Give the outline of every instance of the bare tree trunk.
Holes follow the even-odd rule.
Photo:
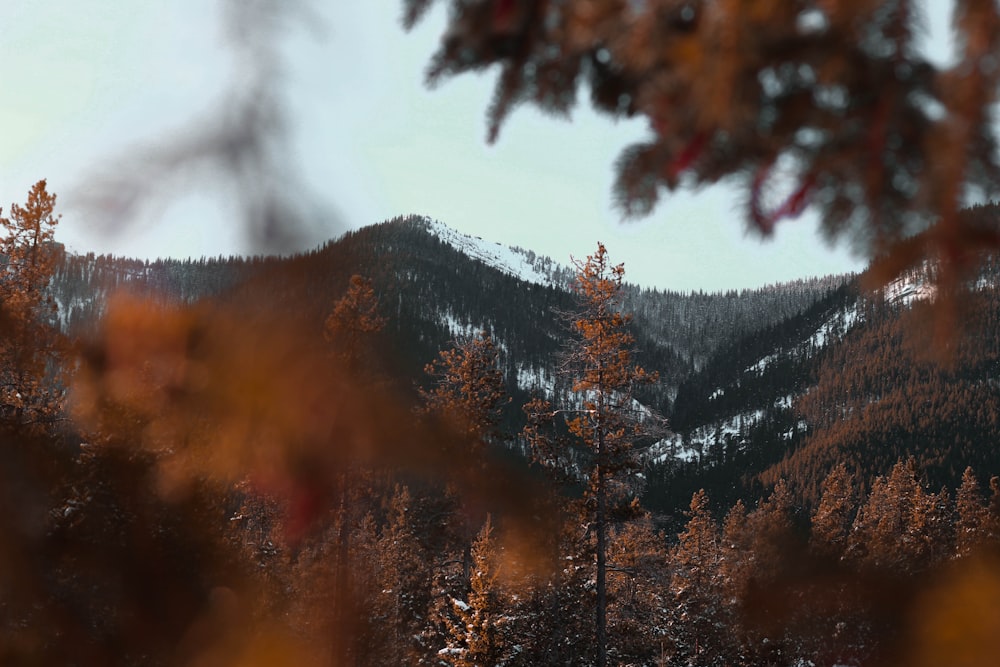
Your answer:
[[[340,524],[337,539],[337,557],[335,587],[335,657],[338,665],[347,666],[351,664],[351,646],[354,635],[354,610],[353,597],[348,585],[348,560],[350,556],[350,536],[348,522],[348,495],[349,473],[347,469],[341,473],[340,506]]]
[[[607,660],[606,618],[607,614],[606,585],[606,542],[607,534],[605,472],[603,462],[604,451],[603,434],[598,420],[597,431],[597,486],[596,493],[597,499],[596,517],[597,539],[597,579],[596,583],[597,591],[596,619],[597,667],[605,667]]]

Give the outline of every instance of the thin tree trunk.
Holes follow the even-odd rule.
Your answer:
[[[607,660],[606,616],[607,607],[606,590],[606,495],[603,460],[604,453],[603,433],[598,420],[597,431],[597,499],[596,523],[597,533],[597,611],[596,625],[597,645],[597,667],[605,667]]]
[[[348,561],[350,554],[350,537],[347,512],[349,475],[346,469],[341,474],[340,485],[340,524],[337,539],[337,559],[335,589],[335,651],[336,663],[345,667],[351,664],[351,644],[353,640],[353,600],[348,585]]]

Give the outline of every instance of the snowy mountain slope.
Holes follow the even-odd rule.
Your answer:
[[[813,370],[828,350],[840,344],[850,331],[865,322],[859,312],[859,294],[854,286],[845,285],[796,316],[735,341],[719,351],[707,366],[682,383],[671,416],[671,425],[675,432],[649,448],[645,457],[649,464],[666,472],[667,485],[682,489],[667,504],[681,502],[696,478],[703,485],[710,485],[709,478],[751,475],[796,447],[808,434],[809,426],[798,414],[795,403],[810,390]]]
[[[460,252],[506,274],[520,279],[526,282],[545,286],[564,287],[569,273],[568,269],[547,257],[537,256],[532,252],[499,244],[463,234],[438,221],[425,216],[416,219],[431,234]]]

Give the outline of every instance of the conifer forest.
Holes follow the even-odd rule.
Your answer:
[[[431,217],[409,213],[354,229],[305,252],[286,249],[299,224],[279,203],[247,196],[269,170],[259,126],[152,155],[148,175],[162,178],[201,159],[231,171],[250,232],[270,241],[272,252],[251,256],[150,260],[72,251],[56,240],[63,209],[46,179],[0,211],[0,665],[575,667],[845,667],[993,665],[1000,652],[1000,205],[994,100],[1000,73],[1000,7],[990,0],[954,2],[955,62],[946,68],[926,61],[911,45],[919,26],[908,0],[638,0],[402,0],[402,23],[411,30],[437,5],[448,7],[447,28],[427,68],[428,83],[485,71],[497,73],[495,95],[485,110],[491,143],[520,105],[534,105],[558,118],[583,104],[610,118],[646,118],[649,140],[622,148],[610,186],[625,216],[654,215],[675,190],[729,180],[746,195],[742,222],[757,236],[776,234],[807,208],[819,214],[824,235],[855,245],[869,262],[866,270],[722,292],[674,291],[632,284],[625,265],[597,238],[586,257],[549,257],[462,234]],[[229,3],[264,91],[270,29],[282,4]],[[92,193],[103,202],[140,201],[145,188],[128,168]]]

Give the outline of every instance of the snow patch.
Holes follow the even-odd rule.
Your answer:
[[[425,216],[422,221],[430,233],[455,249],[499,271],[527,282],[544,286],[563,286],[552,278],[565,270],[547,257],[539,257],[530,252],[512,248],[460,233],[440,222]]]
[[[884,289],[885,300],[890,303],[900,303],[906,306],[910,306],[917,301],[932,301],[936,294],[936,286],[931,282],[926,269],[922,269],[907,272],[889,283]]]
[[[763,372],[770,363],[774,361],[779,357],[779,353],[774,353],[764,357],[754,364],[747,368],[745,372]]]
[[[552,396],[555,392],[555,378],[547,369],[524,366],[518,366],[517,371],[517,383],[518,387],[525,390],[538,392],[547,396]]]
[[[838,310],[827,319],[808,340],[808,345],[817,349],[823,348],[831,340],[837,340],[847,333],[857,322],[859,317],[857,302],[852,307],[842,311]]]
[[[747,443],[742,435],[747,432],[765,416],[765,410],[760,409],[741,413],[719,422],[699,427],[691,431],[686,437],[680,434],[674,433],[656,443],[647,450],[646,457],[647,462],[655,464],[667,463],[674,460],[685,462],[696,461],[709,452],[712,446],[730,439],[735,440],[737,447],[745,447]],[[785,439],[789,439],[806,428],[804,422],[800,422],[796,427],[782,434]],[[791,395],[776,399],[775,406],[786,407],[791,405],[793,398]]]

